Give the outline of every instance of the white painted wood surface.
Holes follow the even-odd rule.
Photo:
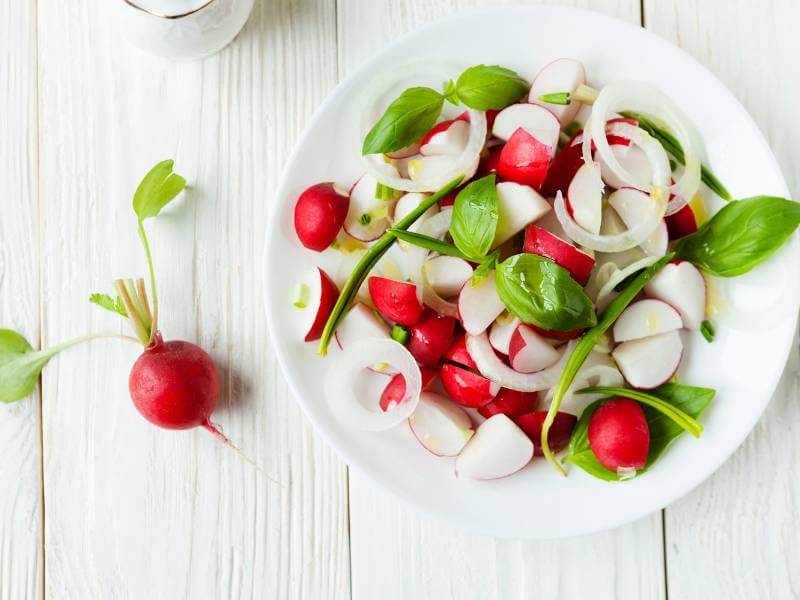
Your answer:
[[[241,36],[221,54],[201,63],[171,63],[138,53],[107,27],[100,0],[0,2],[0,193],[0,325],[22,330],[32,342],[52,343],[90,331],[125,331],[116,319],[87,305],[88,293],[107,289],[113,277],[145,274],[129,202],[135,183],[154,161],[173,155],[193,188],[165,218],[149,225],[156,255],[165,334],[201,342],[224,367],[224,400],[215,418],[246,453],[254,456],[274,482],[257,474],[203,431],[172,433],[154,430],[135,413],[127,397],[126,374],[138,351],[131,343],[101,341],[68,352],[45,371],[40,396],[0,409],[0,599],[47,598],[499,598],[800,598],[798,516],[800,512],[798,358],[795,353],[769,411],[745,444],[710,481],[665,512],[611,532],[561,542],[523,543],[469,535],[415,513],[347,469],[301,417],[275,365],[261,308],[261,236],[279,173],[295,138],[326,93],[385,42],[417,26],[487,0],[262,0]],[[680,45],[710,67],[743,101],[767,135],[795,194],[800,191],[797,149],[800,84],[794,76],[800,8],[794,0],[731,1],[723,9],[705,0],[575,0],[565,2],[640,22]]]

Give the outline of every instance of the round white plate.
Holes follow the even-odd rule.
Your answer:
[[[557,57],[570,56],[582,61],[593,86],[624,78],[652,82],[672,97],[696,123],[706,147],[708,162],[736,198],[765,193],[788,197],[788,190],[774,158],[750,116],[714,76],[684,52],[644,30],[592,12],[557,7],[513,7],[466,13],[418,30],[386,48],[337,87],[318,110],[289,159],[279,187],[267,233],[264,289],[271,337],[284,373],[307,417],[348,463],[419,509],[477,532],[512,538],[555,538],[602,530],[630,522],[667,505],[697,486],[727,459],[753,427],[768,402],[785,364],[797,319],[799,256],[796,235],[774,258],[746,276],[731,281],[736,304],[750,315],[726,307],[714,320],[719,334],[711,345],[698,334],[686,335],[686,351],[679,377],[685,383],[716,388],[718,395],[701,419],[706,429],[700,440],[683,434],[647,474],[626,483],[604,483],[572,467],[566,479],[558,475],[541,458],[511,477],[484,483],[453,476],[453,459],[433,457],[416,442],[405,425],[383,433],[359,432],[338,421],[325,402],[324,373],[328,363],[316,355],[316,344],[303,344],[290,298],[291,284],[317,264],[330,265],[329,257],[306,250],[297,241],[292,224],[294,203],[301,190],[318,181],[352,182],[361,173],[360,148],[363,137],[363,96],[378,93],[381,82],[407,65],[419,73],[418,82],[441,79],[441,65],[447,62],[449,77],[456,77],[462,68],[477,64],[498,64],[514,69],[530,80],[540,67]]]

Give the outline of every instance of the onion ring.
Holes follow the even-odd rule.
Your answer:
[[[598,311],[603,311],[613,298],[612,294],[617,285],[631,275],[642,269],[646,268],[658,261],[662,257],[654,256],[647,256],[632,263],[623,269],[617,271],[612,274],[598,292],[595,303]]]

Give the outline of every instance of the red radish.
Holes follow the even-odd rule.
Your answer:
[[[496,185],[498,200],[499,217],[493,244],[495,247],[500,245],[521,231],[529,224],[551,211],[551,206],[542,196],[531,187],[512,182],[501,182]]]
[[[370,296],[378,311],[387,319],[402,325],[413,325],[418,322],[422,315],[424,308],[417,294],[417,284],[400,281],[378,276],[371,276],[368,280],[368,287]]]
[[[328,182],[314,185],[305,190],[297,200],[294,211],[294,224],[296,233],[302,244],[307,248],[317,251],[325,250],[334,241],[344,222],[347,214],[350,200],[346,192],[337,188],[333,183]]]
[[[468,369],[476,370],[476,365],[467,350],[464,336],[460,336],[445,354],[445,358],[455,364],[448,362],[442,365],[440,372],[440,378],[445,389],[450,397],[459,404],[472,408],[478,408],[490,402],[499,392],[500,386],[486,378]],[[462,365],[466,368],[456,365]]]
[[[470,127],[469,123],[461,119],[448,120],[434,126],[423,138],[420,143],[420,153],[425,156],[442,155],[457,155],[461,153],[466,146],[469,135],[469,131]]]
[[[323,269],[318,268],[320,289],[318,297],[319,302],[316,307],[314,320],[304,339],[307,342],[313,341],[319,339],[329,316],[339,296],[339,290],[336,285]]]
[[[458,456],[455,466],[455,475],[484,480],[494,479],[510,475],[526,466],[532,458],[534,449],[531,440],[506,415],[497,414],[484,421]]]
[[[488,131],[492,131],[495,120],[500,111],[496,109],[489,109],[485,111],[487,123],[487,127]],[[468,113],[463,113],[461,116],[467,115],[468,118]]]
[[[570,183],[579,169],[584,163],[581,144],[568,145],[568,144],[553,159],[547,172],[547,176],[542,186],[541,193],[547,197],[554,197],[559,190],[566,195]]]
[[[626,308],[618,318],[613,329],[614,340],[618,343],[647,337],[664,333],[682,328],[683,323],[679,314],[673,307],[663,301],[652,299],[645,299],[633,303]]]
[[[502,148],[497,163],[497,173],[504,180],[532,186],[536,190],[540,189],[546,178],[548,169],[553,153],[553,148],[541,142],[523,128],[518,128]]]
[[[423,392],[416,408],[408,420],[412,432],[421,445],[436,456],[457,456],[462,450],[474,434],[471,420],[468,414],[454,402],[438,394],[427,392]]]
[[[683,347],[680,336],[677,330],[673,330],[658,335],[627,341],[620,344],[613,350],[612,355],[622,374],[631,386],[642,389],[652,389],[666,382],[673,377],[679,366],[683,355]]]
[[[609,195],[608,202],[627,227],[631,227],[642,221],[651,209],[653,201],[649,194],[633,188],[621,188]],[[639,247],[646,253],[655,256],[662,256],[667,252],[668,238],[667,225],[662,219],[653,232]]]
[[[379,401],[379,405],[382,411],[387,412],[396,406],[405,397],[406,389],[406,384],[405,379],[402,374],[398,373],[392,376],[382,393]],[[428,389],[437,375],[437,370],[422,366],[421,371],[422,384],[421,387],[423,391]]]
[[[477,335],[485,331],[498,316],[506,309],[499,297],[495,285],[495,275],[492,271],[488,276],[476,284],[468,281],[463,287],[458,298],[458,313],[464,329],[469,333]]]
[[[483,177],[491,173],[497,173],[500,156],[504,146],[502,145],[496,145],[488,149],[485,156],[482,157],[476,174],[478,178]]]
[[[548,330],[540,328],[532,324],[527,324],[530,328],[542,337],[563,342],[578,338],[583,334],[584,330],[582,329],[578,329],[565,331],[553,330]]]
[[[600,405],[591,416],[588,427],[588,440],[591,449],[600,463],[609,470],[616,472],[642,469],[646,464],[649,450],[650,436],[648,424],[641,406],[634,400],[618,397],[609,400]]]
[[[582,286],[586,285],[596,260],[589,255],[543,228],[531,223],[526,229],[523,247],[524,252],[535,254],[549,258],[559,265],[568,270],[573,278]]]
[[[473,268],[466,260],[456,257],[441,255],[428,260],[423,267],[428,285],[440,296],[444,298],[450,298],[456,296],[473,275]]]
[[[410,335],[406,347],[420,364],[424,366],[435,366],[441,359],[444,354],[452,344],[455,321],[452,317],[441,316],[430,310],[426,310],[421,319],[409,328]]]
[[[564,412],[557,412],[553,422],[548,432],[548,445],[551,451],[555,454],[566,448],[573,430],[577,422],[577,416]],[[530,438],[534,445],[534,456],[544,456],[541,441],[543,424],[548,412],[543,410],[520,415],[515,418],[515,422],[526,435]]]
[[[508,355],[510,342],[512,336],[521,322],[519,318],[507,313],[500,315],[491,326],[489,337],[490,343],[494,349],[502,354]]]
[[[684,325],[688,330],[698,330],[705,314],[706,294],[706,287],[704,278],[697,268],[689,262],[683,261],[674,261],[663,268],[645,287],[645,294],[649,297],[659,299],[673,306],[680,314]]]
[[[602,210],[603,183],[600,177],[600,170],[593,164],[584,164],[577,171],[568,188],[566,200],[571,213],[577,224],[590,233],[598,234],[600,230]]]
[[[518,372],[531,373],[544,369],[556,363],[560,357],[560,353],[556,350],[526,324],[521,324],[511,337],[508,354],[511,367]]]
[[[560,124],[557,118],[548,109],[532,104],[513,104],[500,111],[496,117],[492,129],[493,136],[507,142],[518,129],[522,128],[543,144],[553,149],[557,147],[560,130]]]
[[[493,400],[487,404],[479,408],[478,411],[483,417],[488,418],[496,414],[504,414],[512,418],[534,410],[538,403],[539,397],[537,392],[524,392],[503,388]]]
[[[533,80],[529,95],[528,102],[541,105],[555,114],[563,127],[573,121],[581,105],[577,102],[572,102],[568,105],[556,105],[543,103],[538,99],[543,95],[562,92],[574,93],[578,86],[586,83],[586,75],[583,65],[578,61],[567,58],[562,58],[553,61],[542,68]]]
[[[674,214],[665,217],[666,225],[668,230],[669,238],[673,240],[680,238],[695,232],[698,228],[697,220],[694,212],[689,204],[687,204]]]
[[[446,196],[438,203],[441,209],[451,207],[455,204],[455,199],[459,190],[455,190]]]
[[[376,197],[376,190],[378,182],[372,176],[365,174],[355,183],[350,192],[350,205],[344,223],[344,229],[352,237],[362,241],[372,241],[381,236],[390,225],[390,211],[392,203]]]
[[[356,302],[336,329],[335,336],[338,346],[343,349],[353,342],[364,339],[389,337],[389,329],[385,322],[376,315],[372,309],[362,302]]]

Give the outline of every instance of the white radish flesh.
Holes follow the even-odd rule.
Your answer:
[[[523,373],[532,373],[540,371],[556,363],[560,357],[560,353],[530,327],[522,323],[511,337],[508,354],[511,366],[514,370]]]
[[[586,163],[579,168],[568,188],[567,199],[575,221],[582,229],[594,234],[599,234],[602,220],[602,207],[603,183],[600,177],[600,172],[595,164]]]
[[[428,194],[420,193],[407,193],[400,197],[395,204],[393,218],[393,222],[396,223],[406,216],[416,208],[418,207],[420,203],[428,197]],[[438,212],[438,207],[435,205],[428,208],[409,228],[409,231],[416,232],[421,224],[426,220],[434,215]]]
[[[389,329],[383,320],[376,316],[372,309],[362,302],[357,302],[350,310],[336,329],[335,337],[340,348],[345,349],[355,342],[368,339],[386,339],[390,338]]]
[[[510,342],[512,336],[521,323],[520,319],[505,312],[495,320],[491,327],[489,334],[489,340],[493,348],[503,354],[508,355]]]
[[[515,423],[504,414],[498,414],[489,418],[480,425],[472,438],[459,455],[455,464],[455,475],[482,480],[495,479],[513,474],[528,464],[533,456],[534,448],[533,443]]]
[[[514,104],[500,111],[496,116],[492,130],[493,135],[506,142],[518,128],[523,128],[540,142],[554,149],[556,149],[560,131],[560,123],[553,113],[547,109],[534,104]]]
[[[344,226],[345,231],[351,236],[362,241],[372,241],[381,236],[390,225],[390,211],[392,203],[377,198],[375,194],[377,185],[377,181],[370,175],[363,175],[353,187],[350,194],[350,203]]]
[[[548,213],[551,209],[550,204],[530,186],[509,182],[502,182],[496,185],[498,200],[499,217],[493,246],[498,246],[524,229],[527,225]]]
[[[703,276],[695,266],[685,260],[668,264],[644,287],[645,294],[649,297],[659,299],[673,306],[680,314],[684,325],[688,330],[698,330],[705,316],[706,294],[706,285]]]
[[[464,330],[473,335],[477,335],[485,331],[498,316],[505,310],[505,306],[500,299],[495,286],[495,275],[494,271],[474,286],[470,281],[464,285],[459,295],[458,302],[458,311]]]
[[[618,318],[613,329],[614,340],[618,343],[647,337],[683,328],[683,324],[679,313],[671,306],[665,302],[653,299],[644,299],[629,305]]]
[[[425,156],[445,155],[450,156],[458,155],[465,149],[469,135],[469,123],[463,120],[456,120],[446,129],[436,133],[424,144],[420,148],[420,153]]]
[[[424,266],[425,275],[428,284],[440,297],[449,298],[456,296],[473,275],[473,267],[465,260],[457,257],[447,256],[438,256],[427,261]]]
[[[648,156],[637,146],[634,145],[614,144],[610,146],[611,153],[616,159],[620,166],[633,176],[634,181],[641,182],[650,182],[652,178],[652,171]],[[597,161],[600,166],[603,181],[609,186],[616,189],[622,188],[627,186],[626,182],[619,177],[615,172],[611,170],[605,161],[602,156],[598,156]]]
[[[580,62],[567,58],[560,58],[544,66],[534,78],[529,95],[528,102],[541,105],[553,113],[559,120],[562,126],[567,125],[573,121],[581,106],[580,102],[572,102],[566,106],[547,104],[540,101],[539,97],[543,95],[562,92],[574,93],[578,86],[586,83],[586,76],[584,67]]]
[[[473,435],[474,431],[470,417],[458,404],[443,396],[430,392],[422,392],[417,407],[408,419],[411,430],[422,446],[432,453],[438,456],[457,456],[462,450]]]
[[[674,330],[669,332],[645,338],[624,342],[616,347],[612,355],[624,377],[632,387],[643,389],[652,389],[666,382],[674,375],[678,368],[683,354],[683,347],[679,332]]]
[[[628,228],[632,227],[646,218],[652,208],[652,199],[648,194],[632,188],[622,188],[609,195],[608,202]],[[666,223],[662,218],[648,238],[640,244],[640,248],[647,254],[653,256],[662,256],[666,254],[669,238]]]

